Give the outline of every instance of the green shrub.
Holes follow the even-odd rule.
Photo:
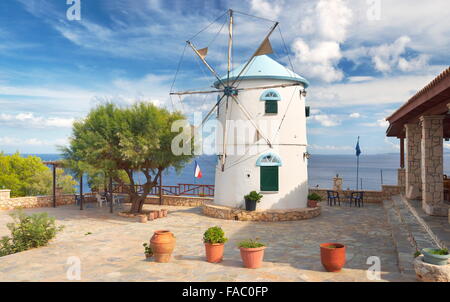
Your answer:
[[[308,195],[308,200],[317,201],[321,201],[322,199],[322,197],[316,193],[312,193]]]
[[[58,227],[56,226],[54,217],[49,217],[47,213],[40,213],[29,215],[24,214],[22,211],[18,211],[10,215],[15,220],[11,223],[7,223],[7,227],[11,233],[11,237],[5,236],[0,239],[0,256],[3,256],[46,245],[51,239],[55,237],[58,231],[62,230],[62,226]]]
[[[250,193],[244,196],[244,198],[247,202],[247,200],[251,201],[255,201],[255,202],[259,203],[263,196],[263,195],[255,191],[251,191]]]
[[[251,239],[245,240],[240,242],[238,245],[239,248],[256,248],[263,247],[266,245],[258,241],[258,238],[254,239],[256,240]]]
[[[223,235],[225,235],[224,232],[221,227],[215,226],[216,227],[211,227],[206,230],[208,231],[205,231],[203,238],[204,243],[216,244],[221,243],[225,243],[228,239]]]

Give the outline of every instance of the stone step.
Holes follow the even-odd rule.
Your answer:
[[[397,252],[397,256],[398,266],[401,273],[405,275],[415,275],[413,264],[414,259],[414,255],[416,248],[414,242],[406,224],[402,220],[398,209],[397,209],[393,200],[383,200],[383,206],[385,210],[388,222],[391,227],[392,235],[394,244]]]

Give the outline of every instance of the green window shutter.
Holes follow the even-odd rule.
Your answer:
[[[305,109],[305,113],[306,117],[309,117],[310,115],[310,106],[306,106]]]
[[[278,166],[261,166],[260,169],[260,190],[263,191],[278,191],[279,189]]]
[[[269,100],[265,101],[265,113],[278,113],[278,101],[272,100]]]

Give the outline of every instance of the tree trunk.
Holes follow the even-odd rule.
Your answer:
[[[143,186],[143,193],[141,194],[140,195],[134,187],[134,183],[132,180],[132,174],[130,175],[131,179],[130,181],[133,185],[130,189],[130,193],[129,193],[131,205],[130,213],[135,214],[142,213],[143,206],[145,202],[145,200],[148,194],[149,194],[153,187],[157,185],[157,181],[159,177],[162,170],[163,169],[158,169],[158,172],[154,179],[152,180],[150,175],[149,175],[148,171],[143,171],[146,177],[147,181]]]

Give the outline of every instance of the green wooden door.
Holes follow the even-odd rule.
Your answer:
[[[278,166],[261,166],[260,169],[260,190],[263,191],[279,191],[279,187]]]

